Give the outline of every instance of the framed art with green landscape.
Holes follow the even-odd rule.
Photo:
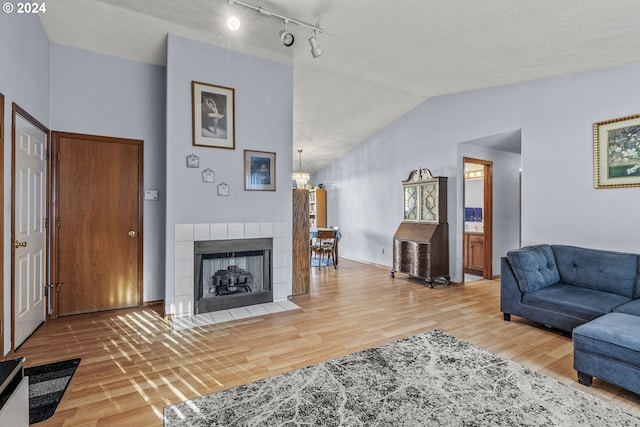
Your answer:
[[[218,148],[235,149],[235,92],[233,88],[192,81],[192,106],[193,146],[200,146]]]
[[[594,148],[594,185],[595,189],[610,188],[618,188],[640,186],[640,114],[595,123],[593,128]]]

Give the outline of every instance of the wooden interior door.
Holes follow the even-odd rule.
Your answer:
[[[57,262],[57,315],[61,316],[136,306],[142,304],[142,210],[141,206],[142,180],[142,141],[53,132],[53,150],[55,157],[54,181],[56,188],[56,243],[55,254]]]

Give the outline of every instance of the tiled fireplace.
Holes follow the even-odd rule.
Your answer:
[[[227,303],[215,300],[224,301],[227,296],[223,295],[236,287],[220,287],[217,293],[224,298],[214,298],[215,288],[208,284],[204,292],[197,290],[201,278],[196,279],[196,275],[201,276],[201,267],[202,256],[195,253],[203,251],[195,248],[222,248],[221,252],[235,252],[237,247],[243,247],[258,242],[268,242],[268,261],[271,265],[270,290],[266,292],[255,292],[255,286],[237,287],[238,290],[246,289],[252,296],[246,299],[246,305],[256,304],[255,296],[261,295],[262,299],[267,298],[271,301],[285,300],[291,294],[290,265],[290,224],[284,223],[214,223],[210,224],[175,224],[175,275],[174,280],[175,298],[174,317],[183,317],[230,307]],[[233,275],[240,275],[245,282],[248,275],[254,282],[258,281],[259,272],[254,271],[250,273],[244,270],[253,263],[238,258],[230,257],[235,265],[225,265]],[[227,300],[233,301],[234,306],[238,306],[237,301],[243,299],[247,295],[231,295]],[[223,269],[218,263],[229,263],[226,261],[217,261],[210,267],[219,271]],[[207,302],[197,303],[203,296],[209,297]],[[264,267],[265,274],[269,269]],[[208,289],[213,291],[207,295]]]

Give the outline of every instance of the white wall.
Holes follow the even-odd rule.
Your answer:
[[[456,155],[456,143],[517,129],[522,129],[522,245],[545,242],[569,244],[623,251],[638,251],[640,207],[640,187],[623,189],[597,190],[593,188],[593,148],[592,127],[594,122],[638,113],[640,63],[627,66],[562,77],[443,96],[430,99],[313,176],[313,182],[324,182],[333,195],[329,197],[332,221],[342,228],[341,255],[391,266],[391,245],[393,233],[402,219],[402,193],[400,181],[406,178],[410,170],[420,167],[429,168],[433,174],[449,177],[449,214],[451,250],[451,272],[454,280],[460,280],[461,264],[461,239],[456,238],[462,226],[461,210],[457,209],[462,162]]]
[[[2,283],[3,287],[0,291],[4,292],[4,315],[1,320],[4,327],[4,341],[0,353],[4,355],[9,351],[11,344],[11,292],[11,250],[10,246],[11,240],[11,146],[12,102],[16,103],[42,124],[49,127],[49,40],[37,16],[9,14],[1,13],[0,18],[0,92],[5,96],[4,169],[4,198],[3,202],[4,222],[4,241],[2,247],[4,258]]]
[[[174,224],[247,223],[285,223],[290,225],[292,220],[292,200],[291,179],[292,163],[293,71],[291,66],[263,59],[169,34],[167,57],[167,108],[166,112],[167,156],[166,178],[167,186],[166,234],[166,278],[174,277]],[[203,82],[235,89],[236,150],[192,146],[191,81]],[[276,152],[276,191],[244,191],[244,149],[272,152]],[[170,312],[174,297],[174,284],[168,280],[164,303]],[[186,168],[186,156],[193,153],[200,157],[200,169]],[[202,183],[201,174],[206,167],[215,171],[215,184]],[[217,196],[216,186],[223,181],[229,185],[231,194],[227,197]],[[289,225],[286,254],[291,257],[291,229]]]
[[[484,193],[484,178],[478,179],[465,179],[464,182],[465,187],[464,200],[464,207],[483,207]]]
[[[166,201],[164,171],[166,160],[164,119],[166,94],[166,72],[164,68],[57,44],[51,44],[51,130],[144,140],[144,189],[159,189],[160,201],[144,201],[143,248],[143,258],[144,302],[164,299],[164,261],[165,229],[164,225]]]

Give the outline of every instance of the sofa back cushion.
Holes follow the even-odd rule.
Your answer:
[[[531,293],[537,290],[559,282],[560,277],[552,249],[549,245],[535,245],[507,252],[507,257],[518,282],[521,292],[526,293]]]
[[[626,297],[633,298],[635,285],[638,273],[638,254],[616,252],[561,245],[551,245],[553,250],[562,282],[591,289],[615,293]]]

